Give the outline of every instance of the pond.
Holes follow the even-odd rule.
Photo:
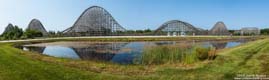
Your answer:
[[[178,48],[182,48],[179,46],[189,46],[198,45],[204,47],[215,47],[216,49],[220,49],[233,47],[249,41],[251,40],[244,40],[240,39],[242,40],[221,41],[154,41],[134,42],[96,42],[76,41],[71,41],[67,42],[63,41],[57,42],[43,43],[24,45],[23,44],[22,49],[28,51],[32,51],[40,53],[46,55],[56,57],[65,58],[76,59],[85,60],[104,61],[121,64],[133,64],[135,59],[139,58],[143,52],[146,46],[147,47],[159,46],[166,45],[170,46],[168,45],[178,46]]]

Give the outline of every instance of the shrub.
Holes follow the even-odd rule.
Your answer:
[[[194,53],[197,55],[198,59],[203,61],[204,60],[209,59],[207,60],[211,60],[215,59],[216,55],[216,49],[213,47],[206,47],[208,48],[200,47],[195,47]]]
[[[203,60],[208,59],[208,53],[210,50],[210,48],[196,47],[195,49],[195,53],[196,53],[199,60]]]

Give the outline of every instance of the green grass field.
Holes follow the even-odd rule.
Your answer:
[[[13,48],[14,43],[0,43],[0,80],[101,80],[130,80],[134,79],[145,80],[176,80],[180,79],[184,80],[197,79],[208,80],[212,80],[233,79],[236,75],[241,74],[252,74],[269,75],[269,39],[256,40],[258,41],[251,42],[232,48],[221,50],[217,53],[218,57],[212,61],[205,61],[189,65],[175,64],[176,63],[171,64],[149,65],[121,65],[109,63],[89,61],[85,61],[65,59],[51,57],[38,54],[32,52],[28,52]]]

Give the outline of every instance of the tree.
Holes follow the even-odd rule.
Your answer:
[[[57,35],[55,31],[49,31],[48,33],[48,37],[56,37]]]
[[[141,30],[136,30],[136,33],[143,33],[145,31]]]
[[[261,34],[264,35],[268,35],[269,33],[269,28],[265,28],[267,29],[261,29]]]
[[[23,34],[23,30],[17,26],[15,25],[16,26],[11,26],[8,31],[7,29],[1,36],[2,37],[4,38],[2,39],[9,40],[20,39]]]
[[[29,38],[42,37],[43,36],[42,32],[35,30],[28,29],[24,32],[23,37],[24,38]]]
[[[48,34],[49,37],[61,37],[65,35],[61,32],[59,31],[56,32],[54,31],[49,31]]]
[[[143,31],[146,33],[149,33],[153,31],[149,29],[147,29]]]
[[[235,30],[227,30],[231,33],[234,34]]]

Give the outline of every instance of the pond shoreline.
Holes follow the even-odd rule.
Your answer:
[[[187,40],[214,40],[231,39],[238,39],[243,38],[241,39],[248,38],[263,38],[265,37],[257,36],[225,36],[187,36],[183,37],[179,36],[97,36],[95,37],[67,37],[49,38],[39,38],[35,39],[17,40],[10,40],[0,41],[0,43],[20,42],[31,42],[48,41],[48,42],[55,41],[93,41],[97,42],[100,41],[102,42],[107,41],[107,42],[111,41],[115,42],[116,41],[124,41],[128,42],[133,41],[170,41]]]
[[[246,40],[250,41],[257,40],[256,38],[242,38],[238,39],[235,38],[231,39],[217,39],[201,40],[198,39],[194,40],[162,40],[158,41],[160,40],[152,41],[89,41],[91,42],[84,40],[78,40],[64,41],[66,40],[53,41],[43,42],[45,41],[37,42],[32,43],[34,44],[28,43],[22,46],[40,46],[38,47],[50,46],[62,44],[71,45],[75,45],[74,43],[79,44],[83,43],[88,44],[103,43],[122,43],[137,42],[165,42],[169,41],[182,42],[204,42],[206,41],[211,42],[215,41],[213,42],[222,42],[233,41]],[[73,43],[73,44],[69,44],[69,43]],[[76,43],[77,42],[79,43]]]

